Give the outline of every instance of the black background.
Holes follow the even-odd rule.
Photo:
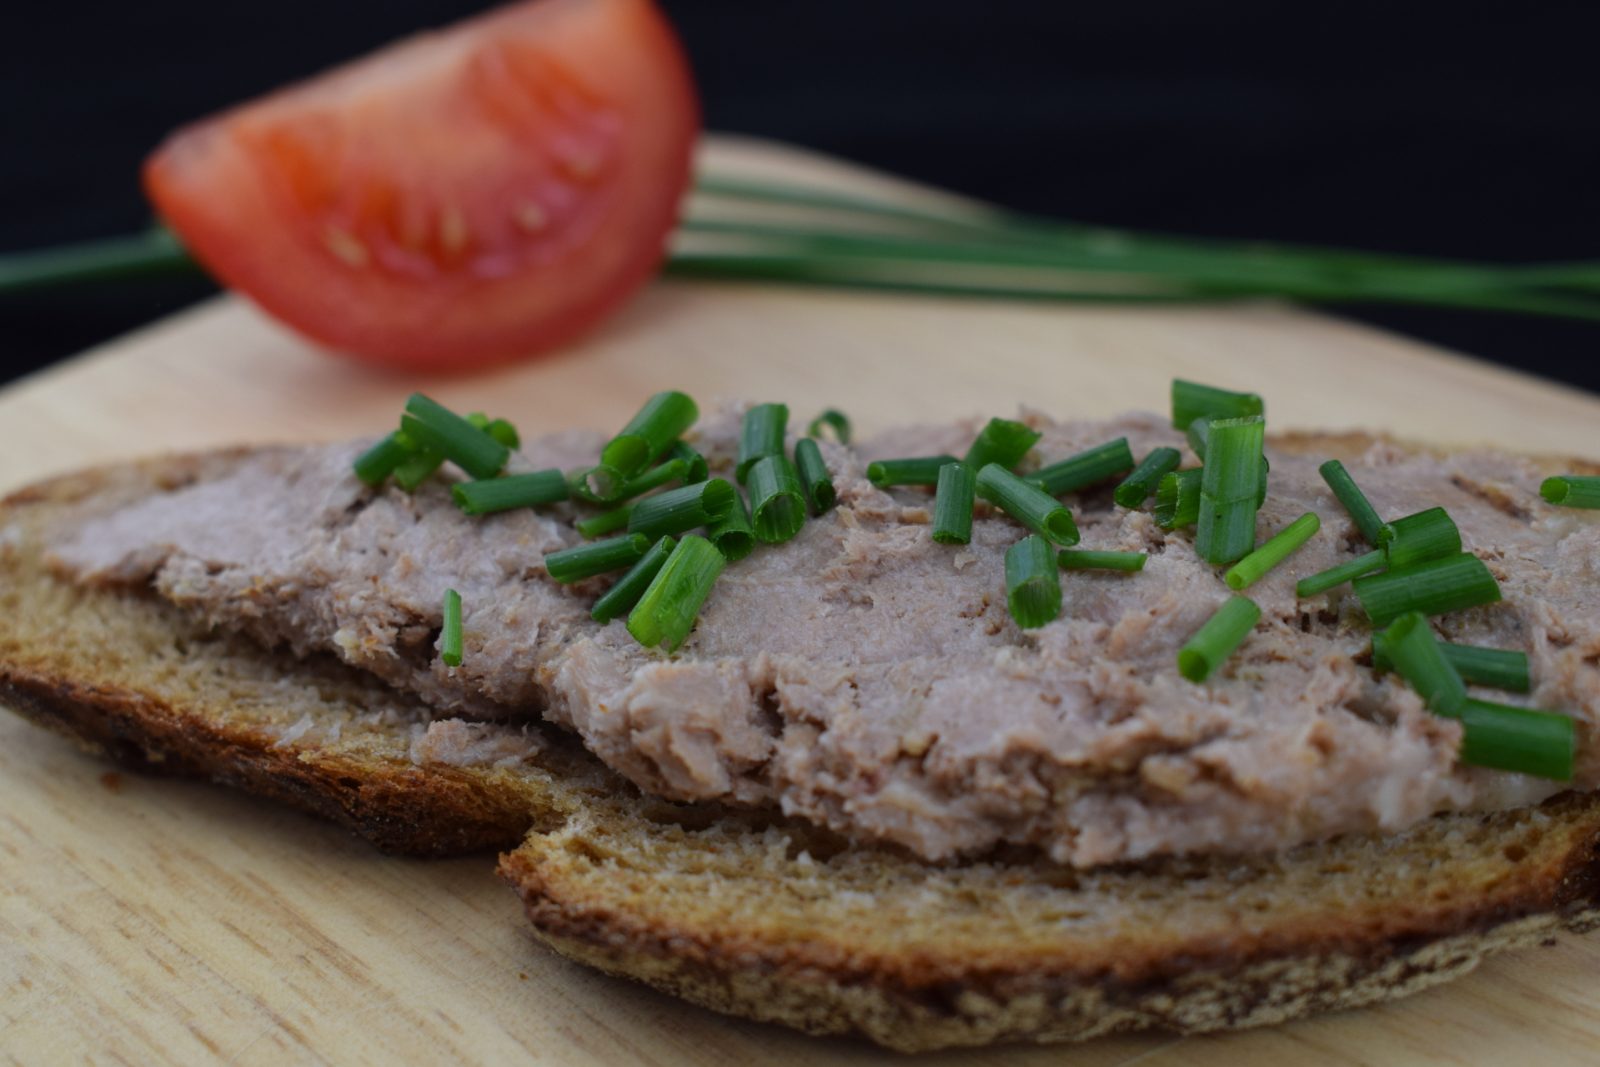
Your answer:
[[[1013,206],[1088,221],[1208,235],[1319,242],[1382,250],[1510,261],[1600,258],[1600,79],[1593,54],[1600,18],[1594,5],[1345,5],[1051,2],[664,0],[693,57],[709,127],[784,138]],[[149,222],[135,179],[139,160],[171,126],[363,52],[418,27],[444,23],[486,5],[446,0],[393,0],[380,4],[278,0],[268,5],[169,0],[152,4],[32,4],[8,14],[0,38],[0,250],[124,233]],[[13,375],[181,306],[210,291],[203,281],[163,281],[0,299],[0,351]],[[1344,312],[1492,359],[1600,389],[1600,325],[1495,314],[1351,306]]]

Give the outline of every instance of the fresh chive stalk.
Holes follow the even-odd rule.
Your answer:
[[[553,580],[563,583],[570,583],[633,566],[649,550],[651,539],[640,533],[627,533],[609,539],[581,544],[549,554],[543,559],[547,572]]]
[[[880,489],[903,485],[937,485],[940,468],[958,461],[955,457],[947,455],[900,458],[870,462],[866,469],[868,480]]]
[[[1393,520],[1379,532],[1380,544],[1385,550],[1388,570],[1397,570],[1430,560],[1459,554],[1463,550],[1459,528],[1441,506]]]
[[[1057,553],[1057,563],[1064,570],[1086,570],[1093,569],[1126,572],[1137,572],[1143,570],[1148,555],[1144,552],[1064,549]]]
[[[999,508],[1031,530],[1057,545],[1068,547],[1078,544],[1079,533],[1070,511],[1040,488],[1023,480],[997,463],[991,463],[978,471],[975,481],[976,494]]]
[[[461,416],[420,393],[414,393],[407,400],[401,426],[407,436],[421,447],[438,454],[455,463],[475,479],[493,478],[504,467],[509,457],[509,449]]]
[[[1062,598],[1059,570],[1052,547],[1042,536],[1031,535],[1008,547],[1004,563],[1008,609],[1018,626],[1025,629],[1038,628],[1056,619],[1061,612]],[[990,464],[990,468],[999,468],[999,464]]]
[[[1574,719],[1566,715],[1468,698],[1461,711],[1463,734],[1459,758],[1465,764],[1521,773],[1562,781],[1571,781],[1575,758],[1576,732]]]
[[[935,496],[931,536],[934,543],[962,545],[970,543],[976,490],[976,475],[970,467],[960,462],[950,462],[940,468]]]
[[[540,471],[502,476],[496,478],[457,483],[452,486],[452,496],[457,506],[467,515],[481,515],[513,509],[550,504],[568,499],[569,494],[567,478],[561,470],[549,469]]]
[[[622,499],[622,494],[628,482],[627,477],[619,470],[607,464],[597,464],[570,472],[568,476],[569,490],[572,497],[589,503],[600,504],[614,503]]]
[[[807,500],[814,514],[820,514],[832,508],[838,500],[829,470],[814,439],[807,437],[799,440],[796,444],[794,462]]]
[[[852,438],[852,425],[847,416],[837,409],[828,408],[823,411],[810,422],[807,433],[813,438],[822,438],[830,432],[833,440],[842,445],[849,446]]]
[[[1462,678],[1445,655],[1426,618],[1421,612],[1411,611],[1396,618],[1384,632],[1383,644],[1394,668],[1424,700],[1434,713],[1450,717],[1458,717],[1468,696]]]
[[[664,564],[678,542],[669,535],[661,538],[653,544],[641,559],[610,587],[596,602],[591,610],[591,619],[602,624],[627,613],[635,606]]]
[[[353,463],[354,472],[359,480],[370,486],[380,485],[411,453],[403,439],[397,432],[391,432],[362,453]]]
[[[779,403],[766,403],[753,406],[744,414],[736,468],[736,479],[741,485],[746,482],[749,471],[757,461],[768,456],[784,454],[789,411],[786,405]]]
[[[415,449],[394,468],[393,475],[397,484],[407,492],[414,492],[441,467],[444,461],[443,457],[433,451],[422,449]]]
[[[1181,455],[1176,448],[1159,447],[1152,450],[1114,490],[1113,497],[1118,505],[1130,508],[1138,507],[1153,493],[1162,478],[1175,470],[1181,461]]]
[[[1577,508],[1593,509],[1600,508],[1600,476],[1563,475],[1545,479],[1540,485],[1540,494],[1548,502],[1554,505]]]
[[[1178,653],[1178,668],[1184,678],[1197,683],[1205,681],[1242,643],[1259,620],[1261,610],[1252,600],[1239,594],[1230,597],[1184,645]]]
[[[629,500],[674,481],[683,481],[687,465],[683,460],[674,458],[665,461],[637,475],[625,483],[617,495],[617,500]]]
[[[622,430],[603,447],[600,457],[601,464],[614,469],[625,478],[638,474],[657,458],[665,453],[673,444],[698,418],[699,412],[695,401],[686,394],[675,391],[662,391],[650,397]]]
[[[686,442],[680,440],[674,443],[668,454],[670,458],[680,460],[685,464],[683,479],[685,485],[706,481],[709,474],[708,464],[703,455]]]
[[[691,534],[680,540],[649,584],[628,616],[627,629],[642,646],[671,652],[680,647],[693,628],[699,612],[726,563],[724,556],[705,538]]]
[[[629,533],[645,535],[650,542],[669,534],[676,535],[701,526],[712,524],[725,517],[734,505],[738,490],[726,480],[718,478],[666,491],[640,499],[632,506],[628,524]]]
[[[473,412],[465,416],[468,422],[508,448],[514,450],[520,447],[520,437],[514,425],[504,418],[491,419],[483,412]]]
[[[767,543],[780,543],[791,539],[798,534],[805,521],[806,509],[804,494],[798,473],[786,456],[779,454],[761,457],[748,469],[747,484],[751,505],[752,529],[757,540]]]
[[[1531,691],[1531,674],[1527,655],[1521,651],[1495,649],[1444,642],[1438,642],[1440,650],[1466,683],[1524,693]],[[1375,631],[1372,636],[1372,660],[1375,671],[1395,670],[1385,631]]]
[[[1204,417],[1238,418],[1264,415],[1264,400],[1255,393],[1235,392],[1174,378],[1171,388],[1172,425],[1176,429],[1187,430],[1196,419]]]
[[[1430,561],[1401,570],[1393,570],[1356,579],[1353,587],[1371,621],[1378,626],[1385,626],[1406,612],[1417,611],[1429,616],[1500,601],[1501,592],[1496,580],[1483,562],[1470,554],[1463,553],[1452,557]]]
[[[632,506],[624,506],[601,512],[578,521],[574,524],[577,531],[586,538],[593,539],[627,529],[632,513]]]
[[[1194,468],[1186,470],[1174,471],[1163,476],[1157,485],[1153,516],[1158,526],[1168,530],[1183,528],[1194,525],[1198,520],[1202,478],[1202,468]]]
[[[1040,433],[1017,421],[992,417],[972,443],[963,461],[971,470],[980,470],[989,463],[996,463],[1009,470],[1016,466],[1040,438]]]
[[[1121,437],[1049,465],[1027,476],[1026,480],[1038,485],[1048,494],[1057,497],[1080,490],[1107,480],[1115,475],[1132,469],[1135,464],[1126,437]]]
[[[462,603],[459,593],[453,589],[446,589],[443,600],[443,618],[440,642],[440,657],[445,666],[458,667],[462,663],[463,648]]]
[[[1203,559],[1214,564],[1233,563],[1249,553],[1254,547],[1256,517],[1260,500],[1264,438],[1264,419],[1258,414],[1242,418],[1215,418],[1210,423],[1207,439],[1207,460],[1203,468],[1195,549]]]
[[[754,550],[755,540],[748,508],[742,495],[735,489],[733,502],[727,514],[707,527],[707,537],[728,562],[735,562],[748,556]]]
[[[1319,468],[1319,472],[1330,489],[1349,515],[1364,539],[1374,547],[1381,547],[1385,536],[1386,526],[1368,499],[1340,460],[1327,460]]]
[[[1354,559],[1299,580],[1296,586],[1296,595],[1303,598],[1317,595],[1384,567],[1385,554],[1382,549],[1376,549]]]
[[[1320,519],[1316,514],[1308,512],[1295,520],[1259,547],[1244,557],[1224,574],[1225,582],[1231,589],[1242,590],[1259,580],[1296,550],[1303,546],[1320,528]]]

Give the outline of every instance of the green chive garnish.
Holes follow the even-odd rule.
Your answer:
[[[1157,485],[1153,516],[1160,527],[1169,530],[1192,526],[1198,521],[1202,478],[1202,468],[1193,468],[1188,470],[1174,471],[1163,476]]]
[[[1315,596],[1384,567],[1385,554],[1380,548],[1300,580],[1296,586],[1296,595],[1301,598]]]
[[[1264,415],[1264,402],[1258,394],[1234,392],[1174,378],[1171,389],[1172,424],[1175,429],[1186,430],[1197,418],[1206,417],[1237,418]]]
[[[1028,528],[1055,544],[1068,547],[1078,544],[1079,534],[1071,513],[1059,501],[1036,486],[1023,480],[997,463],[992,463],[979,470],[975,483],[976,494],[995,505]]]
[[[358,456],[353,464],[354,472],[359,480],[370,486],[379,486],[411,453],[397,432],[388,434]]]
[[[1126,551],[1092,551],[1067,549],[1057,552],[1057,562],[1062,569],[1071,570],[1099,569],[1126,572],[1137,572],[1143,570],[1147,557],[1147,553]]]
[[[1385,549],[1387,566],[1391,570],[1401,569],[1429,560],[1458,554],[1463,550],[1459,530],[1443,507],[1435,507],[1394,520],[1381,530],[1379,536],[1381,547]]]
[[[1113,496],[1116,504],[1129,508],[1138,507],[1156,488],[1162,477],[1176,469],[1181,460],[1181,455],[1176,448],[1158,447],[1150,452],[1114,490]]]
[[[570,472],[568,476],[570,494],[577,499],[596,504],[613,503],[621,499],[628,480],[618,469],[605,464],[598,464],[591,467],[581,468]]]
[[[976,488],[976,476],[971,467],[959,462],[950,462],[940,468],[936,490],[931,537],[935,543],[964,545],[970,543]]]
[[[795,450],[795,465],[807,499],[814,514],[819,514],[833,507],[836,502],[836,493],[829,472],[816,441],[808,436],[798,441]]]
[[[1554,505],[1577,508],[1593,509],[1600,508],[1600,476],[1565,475],[1548,478],[1541,483],[1540,494],[1548,502]]]
[[[1008,470],[1016,466],[1038,440],[1040,433],[1017,421],[997,418],[992,418],[979,433],[962,461],[971,469],[980,470],[989,463],[997,463]]]
[[[735,489],[733,504],[724,517],[708,525],[707,537],[729,563],[745,558],[753,551],[755,541],[748,508],[742,495]]]
[[[752,529],[757,540],[768,543],[780,543],[795,537],[805,521],[805,500],[797,471],[785,455],[764,456],[751,466],[747,475],[747,487],[751,504]]]
[[[1191,422],[1186,431],[1186,439],[1195,455],[1203,462],[1205,458],[1208,429],[1209,429],[1210,417],[1201,417]]]
[[[1316,514],[1308,512],[1295,520],[1259,547],[1244,557],[1224,574],[1225,583],[1233,590],[1242,590],[1259,580],[1291,554],[1306,543],[1320,528],[1320,519]]]
[[[668,454],[670,458],[683,461],[685,465],[683,481],[686,485],[704,481],[709,477],[708,465],[703,455],[687,443],[681,440],[674,443]]]
[[[679,648],[694,626],[698,614],[726,563],[722,554],[704,537],[689,535],[680,540],[628,616],[627,629],[641,645],[671,652]]]
[[[491,419],[483,412],[473,412],[466,416],[467,421],[513,451],[520,446],[520,436],[512,423],[502,418]]]
[[[481,515],[513,509],[549,504],[568,499],[568,483],[565,474],[559,470],[550,469],[541,471],[510,475],[489,479],[457,483],[452,486],[452,494],[457,506],[467,515]]]
[[[1191,682],[1203,682],[1238,648],[1259,620],[1260,608],[1245,596],[1235,595],[1228,599],[1178,652],[1178,671]]]
[[[733,507],[737,494],[733,484],[719,478],[670,490],[638,500],[632,507],[628,527],[629,533],[644,534],[651,542],[667,534],[677,535],[700,526],[712,524],[725,517]]]
[[[831,430],[832,438],[841,445],[850,445],[852,437],[852,427],[848,417],[836,409],[829,408],[820,413],[809,425],[807,433],[814,438],[823,438],[827,430]]]
[[[617,500],[628,500],[673,481],[684,480],[686,465],[684,460],[673,458],[639,474],[625,483],[617,496]]]
[[[1443,653],[1426,617],[1419,612],[1411,611],[1400,616],[1384,631],[1383,644],[1396,672],[1402,675],[1434,713],[1451,717],[1458,716],[1467,697],[1464,684],[1459,674]]]
[[[901,458],[875,461],[868,464],[866,471],[869,481],[878,488],[905,485],[937,485],[940,468],[948,464],[958,462],[955,457],[947,455]]]
[[[603,447],[600,457],[601,464],[612,468],[626,478],[637,474],[669,449],[679,436],[697,421],[699,412],[694,399],[678,391],[664,391],[651,396],[621,431]]]
[[[1202,469],[1201,495],[1196,534],[1196,550],[1203,559],[1216,565],[1235,562],[1251,551],[1255,543],[1255,523],[1262,485],[1264,430],[1264,419],[1258,415],[1242,418],[1219,418],[1211,420],[1207,441],[1207,461]]]
[[[1327,460],[1318,468],[1321,476],[1349,515],[1364,539],[1373,547],[1380,547],[1385,528],[1385,524],[1360,488],[1356,484],[1340,460]]]
[[[650,547],[651,539],[640,533],[630,533],[604,540],[582,544],[549,554],[544,559],[547,572],[554,581],[569,583],[630,567],[643,557]]]
[[[396,483],[407,492],[413,492],[443,465],[444,460],[439,454],[428,450],[418,449],[413,451],[395,467],[393,473]]]
[[[1439,646],[1445,657],[1467,683],[1522,693],[1531,691],[1531,674],[1527,654],[1517,650],[1504,650],[1440,642]],[[1386,671],[1396,669],[1389,654],[1385,631],[1375,631],[1372,636],[1372,662],[1375,670]]]
[[[455,463],[475,479],[493,478],[504,467],[509,457],[509,449],[467,420],[422,394],[414,393],[408,398],[402,418],[402,428],[408,437],[421,447],[438,454]]]
[[[1027,476],[1026,480],[1037,484],[1049,495],[1058,497],[1097,484],[1134,467],[1134,460],[1126,438],[1122,437],[1079,453],[1045,467]]]
[[[1007,549],[1004,562],[1008,609],[1018,626],[1027,629],[1044,626],[1059,616],[1062,603],[1059,569],[1051,546],[1044,538],[1032,534]],[[988,468],[1001,469],[998,464],[990,464]]]
[[[632,506],[625,506],[598,513],[576,522],[575,529],[586,538],[592,539],[626,529],[631,518]]]
[[[591,617],[595,622],[605,623],[630,611],[641,597],[678,543],[672,536],[664,536],[653,544],[643,557],[604,594],[598,598],[591,611]]]
[[[1463,554],[1356,579],[1354,590],[1374,625],[1385,626],[1406,612],[1417,611],[1429,616],[1500,601],[1501,593],[1498,584],[1486,565],[1474,555]]]
[[[462,661],[463,645],[461,596],[455,589],[446,589],[443,601],[443,620],[440,641],[440,656],[445,666],[458,667]]]
[[[1459,757],[1462,763],[1527,774],[1562,781],[1571,781],[1575,756],[1576,734],[1574,719],[1566,715],[1469,698],[1461,710],[1463,736]]]
[[[736,470],[736,479],[741,485],[746,482],[750,468],[759,460],[768,456],[784,454],[789,411],[786,405],[779,403],[766,403],[753,406],[744,414]]]

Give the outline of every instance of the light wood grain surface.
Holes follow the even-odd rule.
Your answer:
[[[434,863],[385,858],[334,829],[207,785],[119,775],[43,731],[0,718],[0,1057],[13,1062],[435,1063],[528,1060],[547,1063],[820,1064],[894,1059],[858,1042],[811,1039],[773,1027],[725,1019],[565,962],[535,945],[488,855]],[[474,377],[431,381],[385,376],[314,352],[234,299],[216,300],[0,392],[0,487],[117,456],[234,442],[338,438],[390,425],[404,395],[421,386],[449,404],[511,415],[526,432],[619,424],[647,391],[673,386],[696,394],[786,399],[800,417],[828,404],[847,408],[867,430],[905,420],[1013,411],[1020,401],[1066,416],[1161,405],[1174,374],[1262,390],[1276,427],[1388,429],[1440,443],[1487,441],[1521,449],[1600,455],[1600,400],[1337,320],[1276,307],[1143,310],[980,303],[666,282],[652,288],[598,334],[557,356]],[[1150,1034],[1069,1048],[1017,1048],[923,1058],[930,1063],[1214,1064],[1594,1062],[1600,1039],[1600,936],[1500,959],[1455,984],[1397,1004],[1248,1033],[1192,1039]],[[707,149],[723,166],[865,186],[903,196],[927,195],[817,158],[725,139]]]

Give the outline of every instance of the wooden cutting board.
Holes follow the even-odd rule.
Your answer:
[[[727,1019],[563,961],[536,944],[488,855],[432,863],[384,857],[336,829],[205,784],[119,775],[56,738],[6,715],[0,728],[0,1052],[10,1062],[442,1063],[530,1057],[549,1063],[820,1064],[888,1059],[870,1046]],[[316,353],[233,298],[216,300],[0,391],[0,488],[73,467],[152,451],[242,442],[339,438],[390,426],[405,395],[420,386],[454,407],[508,414],[527,432],[620,424],[647,392],[679,386],[705,401],[720,395],[787,400],[799,418],[830,404],[850,411],[866,431],[905,420],[1013,412],[1020,401],[1063,416],[1162,406],[1173,375],[1259,389],[1278,427],[1386,429],[1440,443],[1487,441],[1515,448],[1600,455],[1600,399],[1345,322],[1279,307],[1137,310],[895,298],[724,284],[659,283],[588,341],[554,357],[474,377],[432,380],[384,375]],[[927,1062],[1177,1064],[1593,1062],[1600,1043],[1600,935],[1497,960],[1462,981],[1397,1004],[1219,1037],[1130,1036],[1072,1048],[1022,1048],[928,1057]],[[786,149],[718,138],[706,150],[719,166],[926,199],[933,194]]]

